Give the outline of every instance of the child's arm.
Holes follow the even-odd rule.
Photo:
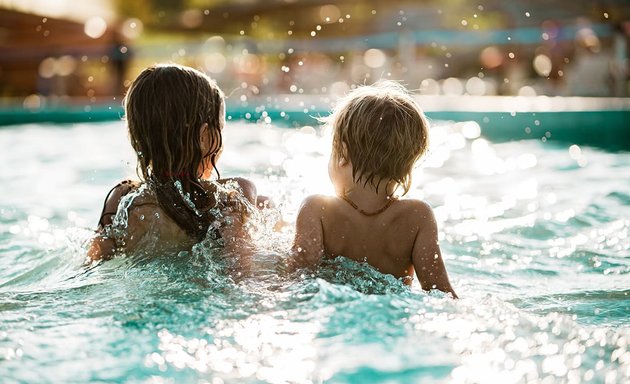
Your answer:
[[[91,261],[98,261],[103,259],[106,260],[111,258],[115,255],[116,248],[114,240],[108,237],[101,233],[96,233],[96,234],[90,241],[90,242],[87,254],[87,264]]]
[[[230,177],[232,178],[218,180],[218,182],[222,184],[226,184],[230,182],[236,182],[240,189],[243,194],[251,204],[255,205],[257,202],[257,191],[256,187],[254,183],[244,178],[238,177]]]
[[[87,254],[89,261],[97,261],[103,259],[107,260],[114,256],[116,249],[116,245],[114,240],[105,234],[105,228],[111,224],[113,216],[117,213],[118,205],[121,198],[130,191],[135,184],[131,181],[125,180],[112,188],[106,196],[95,236],[91,239]]]
[[[416,237],[412,253],[412,259],[415,271],[421,285],[422,289],[428,291],[432,289],[436,289],[451,294],[454,298],[458,298],[450,284],[446,269],[442,258],[438,240],[438,229],[433,212],[429,205],[423,202],[419,202],[417,211],[422,219],[420,227]]]
[[[257,190],[253,182],[243,178],[239,177],[234,177],[234,178],[218,180],[224,183],[230,180],[236,181],[243,192],[243,195],[253,204],[259,209],[270,208],[274,208],[275,205],[271,199],[267,196],[257,194]]]
[[[324,254],[322,216],[324,208],[324,201],[322,196],[315,195],[306,198],[302,203],[296,221],[296,227],[295,236],[292,249],[292,258],[289,263],[290,270],[305,267],[314,267],[319,264]]]

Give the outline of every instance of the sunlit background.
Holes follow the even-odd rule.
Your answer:
[[[334,95],[344,92],[350,85],[385,78],[401,80],[423,95],[505,95],[624,96],[628,94],[628,45],[630,4],[623,0],[593,1],[583,0],[565,1],[551,7],[545,1],[472,1],[466,0],[388,1],[240,0],[234,1],[96,0],[88,1],[54,0],[1,0],[0,5],[0,97],[21,100],[29,108],[68,97],[83,97],[95,102],[111,101],[111,96],[119,96],[143,67],[154,62],[172,61],[200,68],[212,75],[225,89],[235,90],[246,96],[285,93]]]

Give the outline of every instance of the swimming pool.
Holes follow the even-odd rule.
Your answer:
[[[147,260],[117,259],[90,269],[84,269],[82,244],[95,224],[106,192],[115,182],[134,174],[134,165],[123,122],[93,124],[12,126],[0,129],[0,186],[0,376],[3,382],[149,382],[273,383],[296,382],[368,383],[373,382],[622,382],[630,377],[630,286],[630,154],[537,140],[495,143],[482,139],[475,123],[435,123],[430,153],[416,170],[411,196],[426,199],[434,207],[441,231],[441,245],[453,286],[462,299],[457,301],[421,292],[416,281],[411,290],[365,266],[340,259],[329,262],[318,275],[289,280],[275,274],[276,260],[284,256],[292,236],[290,228],[282,233],[260,228],[254,276],[227,277],[220,260],[208,250]],[[328,137],[319,130],[308,126],[298,129],[230,122],[225,132],[226,149],[219,165],[223,176],[244,175],[255,181],[260,192],[273,196],[285,221],[291,222],[301,199],[308,193],[331,192],[326,173]]]

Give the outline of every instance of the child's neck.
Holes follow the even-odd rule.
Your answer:
[[[351,200],[355,204],[364,210],[377,209],[381,207],[392,197],[394,190],[391,188],[390,183],[382,182],[378,189],[374,186],[368,183],[367,185],[361,182],[354,182],[350,185],[342,190],[341,196]]]

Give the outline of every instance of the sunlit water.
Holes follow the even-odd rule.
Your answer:
[[[107,190],[116,182],[135,173],[123,122],[72,126],[23,126],[0,129],[0,376],[2,382],[180,382],[244,383],[325,382],[343,383],[398,382],[624,382],[630,377],[630,283],[630,155],[548,142],[531,141],[496,144],[479,138],[474,125],[436,124],[431,152],[416,171],[411,196],[425,199],[434,207],[441,231],[441,245],[452,283],[462,300],[454,301],[437,293],[423,294],[415,281],[412,289],[363,265],[340,259],[326,264],[317,275],[282,277],[276,273],[277,260],[284,258],[292,236],[291,225],[302,197],[314,192],[330,193],[326,171],[328,136],[308,126],[299,130],[232,123],[225,129],[227,147],[219,165],[223,176],[246,175],[277,203],[279,214],[290,224],[281,232],[260,230],[253,276],[236,279],[226,274],[220,255],[202,251],[193,254],[165,255],[146,262],[122,257],[91,268],[83,267],[84,243],[95,225]]]

